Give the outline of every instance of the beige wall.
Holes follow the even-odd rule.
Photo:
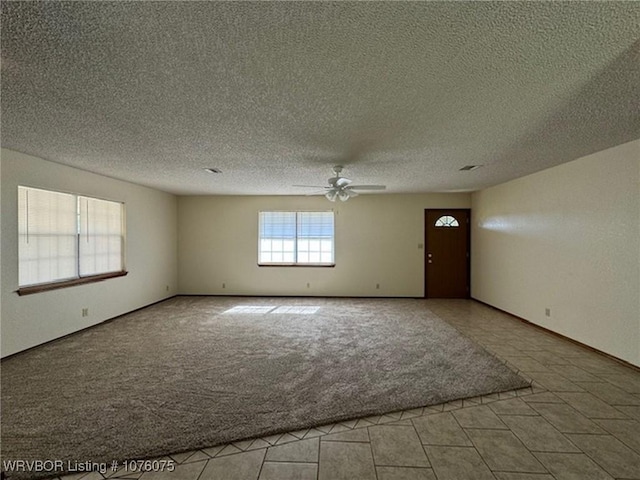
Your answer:
[[[59,337],[173,295],[177,292],[177,244],[176,231],[177,199],[172,195],[53,163],[2,148],[0,159],[2,171],[1,192],[2,213],[1,224],[1,355],[5,356]],[[17,185],[22,185],[82,194],[125,202],[127,230],[126,260],[127,276],[90,284],[19,297],[15,292],[18,287]],[[81,317],[82,308],[89,308],[89,317]]]
[[[349,296],[384,296],[423,297],[424,251],[418,247],[424,240],[424,208],[469,208],[471,199],[469,194],[428,194],[400,195],[384,194],[380,195],[363,195],[345,202],[331,203],[321,196],[293,197],[289,196],[255,197],[210,196],[180,197],[178,203],[178,257],[180,294],[198,294]],[[335,268],[305,267],[257,267],[258,212],[262,210],[328,210],[333,208],[335,212]]]
[[[474,194],[363,195],[346,203],[331,203],[322,197],[258,196],[179,197],[67,167],[3,149],[1,159],[1,315],[2,357],[179,293],[196,294],[380,296],[422,297],[423,293],[423,239],[424,208],[472,208],[472,296],[480,300],[636,364],[640,365],[640,140],[620,146]],[[127,213],[127,277],[21,297],[17,296],[17,184],[96,196],[125,202]],[[263,210],[320,210],[333,208],[336,213],[336,268],[284,267],[257,267],[258,211]],[[89,308],[89,317],[81,317],[81,308]],[[551,317],[545,317],[545,308],[551,308]]]
[[[472,194],[472,297],[640,366],[640,141],[634,141],[513,181]],[[551,308],[551,317],[545,316],[545,308]]]

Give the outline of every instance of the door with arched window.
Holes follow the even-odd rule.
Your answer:
[[[425,298],[469,298],[470,294],[470,230],[469,226],[470,214],[470,209],[426,209],[425,214]]]

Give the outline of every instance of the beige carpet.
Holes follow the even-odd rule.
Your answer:
[[[284,431],[528,386],[527,382],[427,309],[425,301],[412,299],[338,299],[288,298],[177,297],[2,361],[2,459],[52,459],[76,462],[96,462],[150,457]],[[241,313],[226,312],[236,306],[250,306]],[[35,475],[6,471],[9,478]]]

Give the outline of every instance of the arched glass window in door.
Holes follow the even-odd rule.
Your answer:
[[[452,216],[444,215],[437,219],[435,223],[436,228],[437,227],[459,227],[459,223],[456,218]]]

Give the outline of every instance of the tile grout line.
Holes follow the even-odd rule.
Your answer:
[[[483,463],[487,468],[489,472],[494,473],[494,472],[490,467],[486,460],[478,450],[472,438],[470,438],[466,431],[466,430],[462,425],[459,420],[456,416],[452,414],[452,416],[454,420],[470,442],[474,450]]]

